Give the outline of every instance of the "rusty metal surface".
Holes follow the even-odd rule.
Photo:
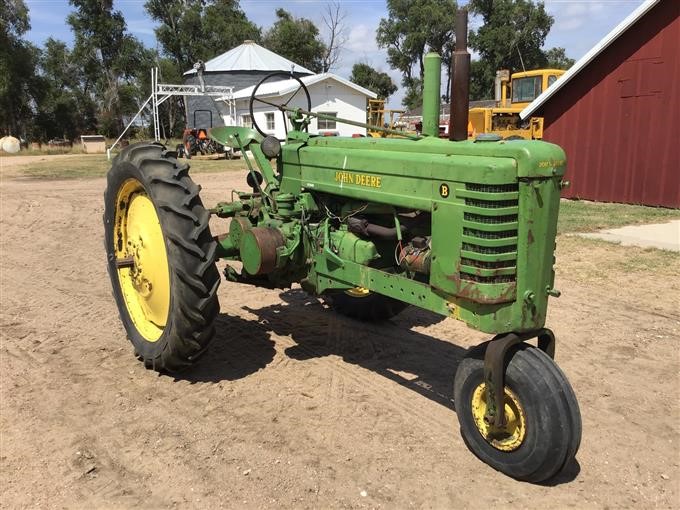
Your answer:
[[[544,105],[536,114],[545,117],[544,140],[558,144],[566,150],[568,165],[566,177],[572,186],[562,192],[562,197],[673,207],[680,207],[680,148],[678,129],[680,114],[680,60],[678,46],[680,27],[678,3],[671,1],[661,2],[634,25]]]
[[[467,140],[468,135],[467,128],[468,124],[470,65],[470,55],[467,48],[468,13],[467,9],[458,9],[455,28],[455,49],[452,60],[451,101],[451,113],[449,121],[449,140]]]
[[[537,347],[553,359],[555,354],[555,334],[549,329],[543,328],[539,330],[521,334],[511,333],[495,336],[489,343],[485,351],[484,364],[484,376],[487,392],[487,408],[484,421],[497,427],[504,427],[506,423],[505,413],[499,411],[504,409],[504,393],[506,360],[507,354],[511,347],[525,341],[537,337],[538,343]]]
[[[537,344],[538,348],[545,352],[550,358],[554,359],[555,357],[556,339],[554,334],[551,329],[543,328],[537,335]]]
[[[492,424],[498,428],[504,427],[507,423],[504,408],[505,391],[504,393],[505,369],[504,363],[507,352],[512,346],[522,342],[522,338],[512,332],[505,335],[499,335],[490,341],[486,349],[484,360],[484,376],[487,395],[486,401],[487,407],[484,419],[488,424]]]
[[[134,267],[135,263],[134,257],[132,256],[116,259],[115,264],[117,269],[128,268]]]
[[[244,233],[244,236],[253,236],[255,245],[259,252],[261,257],[259,266],[257,270],[251,272],[251,274],[258,275],[266,274],[271,272],[276,268],[277,252],[278,247],[285,245],[285,239],[279,230],[275,228],[261,227],[254,227]],[[244,265],[247,263],[244,260]]]

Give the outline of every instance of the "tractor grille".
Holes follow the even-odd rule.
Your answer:
[[[466,204],[473,207],[490,208],[494,209],[497,208],[502,208],[511,207],[517,205],[517,201],[509,200],[491,201],[471,199],[466,199]]]
[[[468,265],[472,267],[485,268],[489,269],[506,268],[508,267],[513,268],[515,267],[515,260],[492,262],[481,261],[465,258],[461,258],[461,265]]]
[[[512,215],[500,216],[484,216],[472,213],[466,212],[464,214],[464,220],[467,222],[479,223],[494,224],[511,223],[516,222],[518,217],[516,214]]]
[[[465,250],[476,253],[488,255],[498,254],[511,253],[516,251],[516,245],[498,246],[494,247],[480,246],[473,244],[467,243],[463,243],[462,249]]]
[[[488,193],[493,193],[514,192],[518,191],[518,183],[499,184],[494,185],[471,183],[466,183],[466,190],[470,191]]]
[[[463,218],[463,232],[459,276],[461,280],[485,284],[505,284],[515,282],[516,278],[518,211],[518,183],[496,184],[491,185],[467,183],[463,189],[457,191],[457,195],[465,199],[465,208]]]
[[[517,237],[517,230],[512,230],[493,232],[486,232],[486,231],[469,228],[463,228],[463,235],[487,239],[498,239],[512,237]]]

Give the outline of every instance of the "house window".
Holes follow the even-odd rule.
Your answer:
[[[329,120],[318,118],[318,130],[332,130],[336,129],[336,120]],[[337,112],[324,112],[320,111],[319,114],[327,115],[330,116],[337,117]]]
[[[275,122],[274,113],[267,113],[265,114],[266,118],[266,129],[269,131],[274,131],[275,129]]]
[[[251,115],[247,114],[245,114],[241,116],[241,124],[243,127],[247,127],[252,128],[253,124]]]

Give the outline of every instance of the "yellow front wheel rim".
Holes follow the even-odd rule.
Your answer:
[[[128,261],[117,265],[117,271],[121,289],[128,313],[138,332],[149,342],[154,342],[159,339],[167,322],[170,305],[170,280],[167,253],[159,218],[154,205],[141,183],[135,179],[128,179],[122,185],[117,195],[114,240],[116,261]]]
[[[473,392],[471,403],[471,409],[474,421],[480,434],[490,445],[499,450],[508,452],[518,449],[524,440],[526,432],[526,420],[523,408],[514,392],[506,387],[504,391],[504,409],[506,421],[506,426],[499,428],[487,423],[484,417],[487,409],[485,384],[481,383]]]

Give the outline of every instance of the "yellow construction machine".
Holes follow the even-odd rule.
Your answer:
[[[497,71],[496,75],[495,98],[496,104],[492,107],[475,107],[470,109],[469,116],[472,137],[482,133],[495,133],[506,139],[543,139],[543,117],[535,117],[522,120],[518,114],[545,90],[555,82],[566,71],[557,69],[539,69],[511,74],[508,70]]]

